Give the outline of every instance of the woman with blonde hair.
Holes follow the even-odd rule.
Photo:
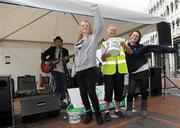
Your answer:
[[[86,116],[84,120],[84,124],[88,124],[92,121],[93,117],[92,111],[89,99],[90,98],[93,108],[95,112],[96,120],[98,125],[102,125],[103,121],[100,110],[99,103],[96,93],[97,72],[96,67],[96,51],[98,47],[98,44],[99,38],[103,28],[103,21],[101,16],[100,15],[97,5],[94,4],[90,7],[92,8],[92,12],[94,16],[94,30],[93,32],[90,23],[86,20],[82,21],[80,24],[80,34],[77,43],[76,42],[74,46],[75,48],[75,68],[77,80],[79,86],[81,98],[85,108],[86,114]]]

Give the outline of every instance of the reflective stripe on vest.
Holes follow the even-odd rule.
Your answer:
[[[124,60],[118,60],[117,62],[113,61],[109,61],[104,64],[119,64],[126,63],[126,61]]]
[[[124,60],[118,60],[117,63],[118,64],[126,63],[126,61]]]

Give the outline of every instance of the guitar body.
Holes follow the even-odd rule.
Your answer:
[[[50,73],[53,69],[53,65],[54,66],[52,62],[50,62],[46,64],[43,62],[41,64],[41,68],[42,72],[46,73]]]
[[[49,63],[42,62],[41,64],[41,68],[42,72],[46,73],[50,73],[53,69],[55,65],[61,61],[63,62],[65,59],[74,57],[76,55],[74,54],[73,54],[69,56],[66,56],[66,58],[58,59],[53,61],[53,64],[52,61],[48,62]],[[66,64],[63,64],[64,67],[66,67]]]

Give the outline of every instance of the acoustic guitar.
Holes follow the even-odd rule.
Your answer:
[[[55,60],[54,62],[52,61],[41,62],[41,68],[42,72],[46,73],[50,73],[52,71],[56,64],[58,64],[61,60],[62,62],[66,59],[71,58],[75,56],[75,54],[73,54],[69,56],[66,56],[63,58]]]

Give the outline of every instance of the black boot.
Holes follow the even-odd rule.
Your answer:
[[[128,117],[132,117],[133,113],[132,110],[132,102],[127,102],[126,117],[127,116]]]
[[[85,124],[89,124],[91,122],[93,118],[92,111],[88,111],[90,112],[86,112],[86,114],[85,118],[83,122]]]
[[[101,112],[97,112],[95,113],[97,125],[103,125],[104,123]]]
[[[147,100],[142,100],[141,103],[141,112],[140,113],[142,117],[147,117],[148,113],[147,108]]]
[[[109,110],[108,112],[105,112],[104,117],[105,121],[111,121],[111,118]]]

